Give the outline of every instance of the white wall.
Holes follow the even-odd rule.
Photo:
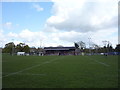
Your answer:
[[[25,55],[25,52],[17,52],[17,55]]]

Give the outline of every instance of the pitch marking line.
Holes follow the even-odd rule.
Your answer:
[[[45,76],[47,74],[39,74],[27,73],[20,73],[15,75],[26,75],[37,76],[35,75],[40,76]]]
[[[19,74],[15,74],[18,75],[25,75],[36,76],[45,76],[47,74],[36,74],[24,73],[23,74],[21,73]]]
[[[97,62],[101,64],[107,66],[111,66],[105,63],[94,60]]]
[[[31,76],[37,75],[41,75],[42,76],[47,74],[45,74],[33,73],[20,73],[15,75],[33,75]],[[10,72],[6,72],[6,74],[10,74]],[[1,72],[0,74],[2,74]],[[4,74],[5,74],[5,73],[4,72]]]
[[[57,58],[50,60],[52,61],[47,61],[37,65],[30,67],[27,68],[17,72],[11,73],[7,75],[0,77],[0,78],[5,77],[6,77],[20,73],[24,71],[26,71],[39,66],[52,62],[59,59],[62,59],[63,57],[59,58]]]
[[[101,62],[100,62],[94,59],[89,57],[89,59],[94,61],[98,63],[108,67],[109,66],[111,66],[105,63]],[[87,58],[88,58],[88,57],[87,56]]]

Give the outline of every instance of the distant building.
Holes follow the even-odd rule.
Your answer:
[[[75,55],[75,47],[44,47],[45,55]]]
[[[30,54],[33,55],[37,52],[37,49],[35,47],[31,47],[30,50]]]
[[[38,48],[36,49],[35,47],[31,47],[30,50],[30,55],[34,55],[43,56],[44,54],[44,49],[42,48]]]
[[[25,55],[25,52],[17,52],[17,55]]]
[[[80,55],[80,51],[81,52],[79,48],[76,48],[75,51],[75,55]]]

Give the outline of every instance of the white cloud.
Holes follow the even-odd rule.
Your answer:
[[[106,40],[111,42],[114,47],[116,46],[117,43],[118,45],[118,29],[116,28],[111,28],[109,29],[105,29],[99,30],[99,31],[95,33],[93,32],[89,33],[90,37],[91,37],[93,42],[97,44],[102,46],[104,44],[101,42]]]
[[[115,34],[118,32],[116,28],[111,28],[114,30],[110,30],[109,28],[109,32],[105,29],[106,30],[101,30],[95,33],[93,32],[89,32],[85,33],[77,32],[73,30],[74,31],[63,31],[65,32],[57,31],[49,33],[44,32],[42,31],[38,32],[34,32],[28,29],[25,29],[23,30],[19,33],[15,33],[11,32],[7,34],[3,34],[3,31],[0,32],[0,41],[4,42],[2,43],[4,44],[9,43],[7,42],[13,41],[12,38],[13,40],[14,38],[14,43],[17,44],[21,42],[23,42],[27,44],[31,47],[33,46],[38,47],[41,45],[42,46],[56,46],[60,45],[67,46],[74,46],[74,42],[81,41],[85,42],[88,47],[88,38],[91,37],[91,41],[99,45],[102,45],[102,41],[106,40],[111,42],[114,47],[115,47],[115,44],[116,46],[118,40],[117,36],[112,35]]]
[[[3,27],[7,29],[12,29],[13,27],[13,26],[12,22],[7,22],[3,24]]]
[[[118,34],[117,36],[118,31],[117,26],[118,16],[117,11],[118,13],[117,6],[118,3],[117,3],[112,0],[107,2],[104,2],[100,0],[97,2],[99,0],[92,2],[88,2],[88,0],[53,0],[54,6],[53,4],[52,11],[52,16],[51,16],[47,19],[43,30],[38,32],[37,32],[27,29],[22,30],[20,33],[15,33],[11,32],[5,35],[3,33],[0,33],[0,37],[2,36],[6,42],[11,40],[13,37],[15,43],[22,42],[24,42],[30,46],[34,46],[39,47],[41,42],[42,46],[56,46],[60,45],[67,46],[73,46],[75,41],[82,41],[86,43],[88,46],[88,38],[91,37],[91,41],[99,45],[102,45],[102,41],[106,40],[111,42],[113,44],[114,48],[115,46],[118,42]],[[36,10],[40,11],[44,10],[38,4],[34,4],[34,8],[36,8]],[[5,24],[9,27],[9,26],[13,24],[9,22]],[[4,38],[5,36],[6,38],[6,39]],[[89,0],[91,1],[93,0]]]
[[[60,30],[69,31],[73,30],[81,32],[96,31],[106,28],[117,27],[117,25],[116,24],[118,19],[117,18],[117,7],[118,3],[111,0],[111,2],[89,2],[89,0],[53,0],[54,3],[53,8],[53,15],[49,18],[48,18],[47,22],[46,22],[48,26],[54,27]]]
[[[0,30],[0,41],[2,41],[4,37],[3,32],[3,30]]]
[[[43,11],[45,9],[43,8],[39,5],[37,4],[33,4],[33,8],[35,8],[39,13],[39,11]]]
[[[3,47],[5,43],[4,42],[8,40],[6,39],[5,36],[3,32],[4,32],[1,28],[0,33],[0,47]]]
[[[19,36],[15,33],[10,32],[9,34],[8,32],[8,37],[12,37],[17,38]]]
[[[18,35],[19,38],[25,42],[30,44],[31,45],[35,44],[34,45],[34,46],[38,46],[39,43],[40,45],[40,40],[42,40],[46,39],[46,35],[42,32],[33,32],[28,29],[25,29],[21,31]],[[36,42],[37,42],[37,43],[36,44]]]
[[[7,22],[2,24],[3,28],[3,29],[8,30],[13,30],[17,29],[20,25],[19,24],[15,24],[11,22]]]
[[[101,0],[103,1],[99,0],[52,0],[54,3],[52,10],[53,15],[47,19],[45,27],[50,30],[51,30],[52,34],[51,35],[61,42],[63,42],[67,41],[68,44],[68,42],[81,41],[81,40],[84,41],[88,44],[88,38],[91,37],[96,44],[102,45],[102,41],[104,40],[108,40],[109,41],[115,46],[118,42],[118,34],[117,36],[118,30],[117,31],[118,23],[118,2],[114,0],[106,1],[108,2]],[[53,29],[50,29],[51,28]]]
[[[45,37],[47,37],[45,33],[41,32],[33,32],[28,29],[25,29],[23,30],[19,33],[9,32],[11,33],[6,34],[5,35],[3,30],[0,30],[0,42],[1,40],[4,46],[6,43],[14,41],[16,45],[17,44],[21,42],[23,42],[30,45],[31,46],[36,46],[36,47],[40,46],[40,40],[43,40],[47,38]]]
[[[89,42],[88,38],[91,38],[91,42],[93,42],[101,46],[103,46],[103,45],[102,41],[106,40],[111,42],[114,47],[115,47],[118,42],[118,38],[117,34],[118,32],[117,28],[112,28],[110,29],[106,29],[100,30],[97,32],[96,33],[92,32],[80,33],[82,32],[77,32],[73,30],[74,31],[65,31],[63,32],[59,31],[55,32],[51,32],[51,33],[48,40],[50,39],[52,42],[50,43],[55,43],[55,42],[64,46],[73,46],[73,43],[76,42],[81,41],[85,42],[88,47]]]

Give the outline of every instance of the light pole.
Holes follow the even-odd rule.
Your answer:
[[[40,46],[39,46],[41,49],[41,42],[42,42],[40,38],[39,42],[40,40],[39,44],[40,42]]]

